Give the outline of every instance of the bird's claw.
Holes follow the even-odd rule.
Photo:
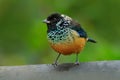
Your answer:
[[[78,62],[73,63],[76,65],[80,65],[80,63]]]
[[[51,64],[54,66],[56,66],[59,65],[55,62]]]

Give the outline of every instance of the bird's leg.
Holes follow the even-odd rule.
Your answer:
[[[75,65],[79,65],[79,63],[78,52],[76,55],[76,60]]]
[[[52,65],[53,65],[57,66],[57,63],[59,62],[57,62],[61,54],[59,53],[55,61]]]

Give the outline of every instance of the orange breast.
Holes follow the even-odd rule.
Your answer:
[[[64,55],[69,55],[73,53],[77,53],[76,54],[80,52],[84,47],[86,42],[86,39],[85,38],[75,37],[74,41],[70,43],[64,42],[65,43],[60,43],[52,44],[50,43],[51,46],[55,51]]]

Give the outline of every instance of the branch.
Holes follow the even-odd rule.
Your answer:
[[[55,66],[49,64],[33,65],[17,66],[1,66],[0,69],[0,80],[120,80],[120,61],[99,61],[95,62],[92,62],[80,63],[80,65],[78,66],[71,63],[69,63],[61,64],[55,67]]]

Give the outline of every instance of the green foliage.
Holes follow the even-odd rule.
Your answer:
[[[80,22],[83,27],[87,32],[89,36],[97,40],[98,44],[87,43],[86,47],[85,47],[84,51],[81,52],[80,57],[80,61],[86,61],[107,60],[113,60],[120,59],[120,53],[119,49],[120,45],[119,41],[120,37],[120,27],[119,29],[120,23],[120,0],[51,0],[0,0],[0,65],[15,65],[30,64],[51,63],[53,62],[57,55],[57,53],[52,50],[48,44],[46,37],[46,32],[47,28],[45,24],[41,21],[45,18],[50,14],[54,12],[57,12],[69,15],[70,16]],[[60,62],[74,62],[75,58],[75,54],[70,56],[61,56]]]

